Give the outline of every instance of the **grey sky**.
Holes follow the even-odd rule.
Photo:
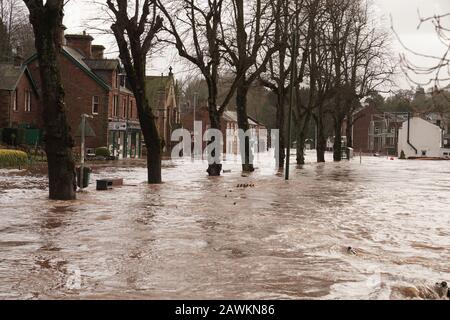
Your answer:
[[[430,23],[423,25],[418,31],[417,28],[419,20],[418,14],[418,10],[422,16],[431,16],[435,14],[450,13],[450,0],[372,0],[374,4],[376,13],[379,17],[381,24],[390,29],[391,22],[390,17],[392,16],[393,25],[400,38],[405,45],[412,50],[427,54],[439,55],[443,53],[445,49],[443,45],[437,38],[432,25]],[[98,11],[98,7],[92,6],[92,0],[71,0],[66,7],[64,23],[68,29],[67,32],[76,33],[83,31],[85,28],[87,18],[94,18]],[[150,64],[150,72],[154,74],[167,73],[169,65],[173,65],[176,74],[180,75],[185,75],[190,66],[184,63],[180,63],[174,52],[166,52],[164,57],[158,57],[152,60]],[[101,43],[105,45],[110,53],[110,56],[118,56],[114,51],[112,39],[104,36],[96,36],[95,43]],[[401,53],[405,51],[397,40],[393,36],[393,50],[397,56]],[[427,60],[416,56],[408,55],[414,63],[422,65],[427,65]],[[410,86],[401,76],[397,81],[401,87],[406,88]],[[424,81],[426,78],[418,78],[418,80]]]

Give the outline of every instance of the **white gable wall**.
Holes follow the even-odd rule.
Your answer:
[[[408,122],[404,122],[402,126],[399,130],[398,145],[399,157],[402,151],[404,151],[406,158],[415,157],[443,157],[443,152],[441,148],[442,144],[442,130],[437,126],[419,117],[410,118],[410,142],[417,150],[417,155],[413,148],[407,143]],[[425,155],[422,153],[425,152]]]

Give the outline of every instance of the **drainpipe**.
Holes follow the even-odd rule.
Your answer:
[[[410,147],[414,150],[416,155],[418,154],[418,152],[417,148],[413,145],[412,144],[410,140],[410,114],[408,111],[408,120],[407,137],[407,142]]]

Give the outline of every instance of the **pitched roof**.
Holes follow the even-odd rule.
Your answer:
[[[119,61],[115,59],[84,59],[84,62],[93,70],[113,70],[117,69],[120,65],[119,66]]]
[[[147,98],[149,102],[153,107],[154,104],[158,104],[159,98],[159,92],[164,91],[162,92],[166,92],[167,89],[170,83],[170,82],[173,78],[169,76],[164,76],[160,75],[162,76],[146,76],[146,90]]]
[[[106,90],[111,90],[111,87],[100,77],[94,73],[90,66],[86,63],[85,58],[79,51],[75,49],[68,46],[63,46],[62,54],[70,60],[76,65],[92,79],[98,84]],[[23,65],[27,65],[36,59],[37,59],[37,54],[35,53],[25,61]]]
[[[18,67],[12,64],[4,63],[0,63],[0,90],[4,90],[13,91],[15,90],[23,74],[25,74],[28,78],[36,95],[38,95],[37,88],[31,74],[26,66]]]
[[[223,119],[227,121],[234,122],[238,122],[237,112],[235,111],[225,111],[223,114]],[[254,126],[258,125],[252,118],[248,117],[248,120],[249,124]]]
[[[17,84],[19,80],[25,69],[20,67],[17,67],[12,64],[9,64],[4,63],[0,64],[0,89],[5,90],[15,90]]]

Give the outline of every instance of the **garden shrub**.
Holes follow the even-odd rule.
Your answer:
[[[106,147],[100,147],[95,150],[95,155],[98,157],[106,157],[104,158],[110,157],[110,152],[108,148]]]
[[[26,152],[15,150],[8,150],[0,149],[0,168],[19,168],[27,165],[28,163],[28,156]]]

